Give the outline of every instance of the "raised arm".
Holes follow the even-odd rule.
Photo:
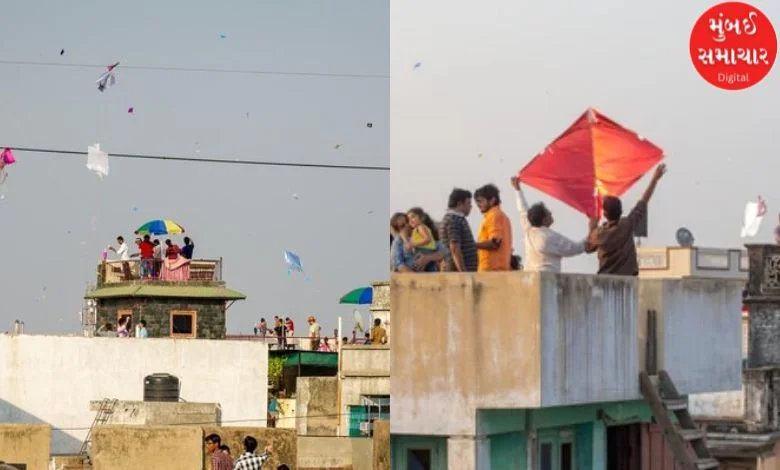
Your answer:
[[[513,187],[516,191],[516,201],[518,210],[520,214],[520,218],[521,226],[523,232],[527,232],[530,227],[528,220],[527,214],[529,206],[522,190],[519,179],[516,177],[512,177],[510,181]]]
[[[646,204],[648,203],[652,196],[655,190],[658,181],[662,178],[666,171],[666,164],[659,164],[656,168],[650,183],[644,193],[640,200]]]

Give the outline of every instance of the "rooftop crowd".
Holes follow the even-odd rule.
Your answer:
[[[521,270],[520,257],[514,254],[511,219],[502,209],[500,190],[494,184],[487,184],[473,192],[458,188],[453,189],[449,197],[447,212],[438,226],[423,209],[416,207],[392,216],[390,222],[391,272],[479,272]],[[646,217],[648,204],[658,183],[667,170],[664,163],[656,167],[649,185],[639,200],[625,216],[622,201],[615,196],[603,196],[601,203],[601,214],[590,219],[581,237],[572,239],[551,229],[555,220],[551,211],[541,201],[528,206],[520,181],[514,177],[510,180],[516,194],[516,200],[525,253],[525,271],[561,272],[561,259],[585,254],[597,253],[599,263],[598,274],[638,276],[638,264],[633,232]],[[475,239],[467,219],[472,209],[472,199],[483,216],[479,230]]]

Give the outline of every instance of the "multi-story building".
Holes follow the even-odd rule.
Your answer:
[[[687,394],[739,390],[741,385],[741,359],[740,310],[744,280],[730,276],[706,276],[702,261],[695,272],[655,278],[521,272],[462,274],[458,273],[393,275],[391,289],[394,329],[391,383],[391,428],[393,470],[495,469],[564,470],[716,468],[719,463],[710,456],[701,433],[687,411]],[[729,270],[734,253],[723,251]]]

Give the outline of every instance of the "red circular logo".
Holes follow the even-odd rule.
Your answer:
[[[769,19],[758,9],[748,4],[740,2],[725,2],[714,6],[705,12],[697,21],[693,27],[690,39],[690,54],[695,68],[702,78],[716,87],[727,90],[740,90],[748,88],[760,82],[772,70],[777,54],[777,38],[775,30]]]

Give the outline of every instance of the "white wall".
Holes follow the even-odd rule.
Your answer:
[[[546,273],[541,275],[542,285],[541,342],[541,383],[543,407],[637,399],[641,398],[638,379],[639,367],[636,344],[637,324],[637,303],[636,280],[629,277],[579,275],[555,275]]]
[[[143,400],[143,377],[153,373],[170,373],[181,380],[181,397],[187,401],[221,403],[223,424],[227,426],[265,426],[267,402],[267,348],[261,342],[220,340],[134,339],[40,336],[4,336],[0,337],[0,422],[46,422],[53,426],[52,453],[78,452],[87,430],[58,430],[73,428],[89,428],[95,416],[89,409],[90,401],[113,397],[122,400]],[[252,421],[230,422],[244,419],[256,419]]]

